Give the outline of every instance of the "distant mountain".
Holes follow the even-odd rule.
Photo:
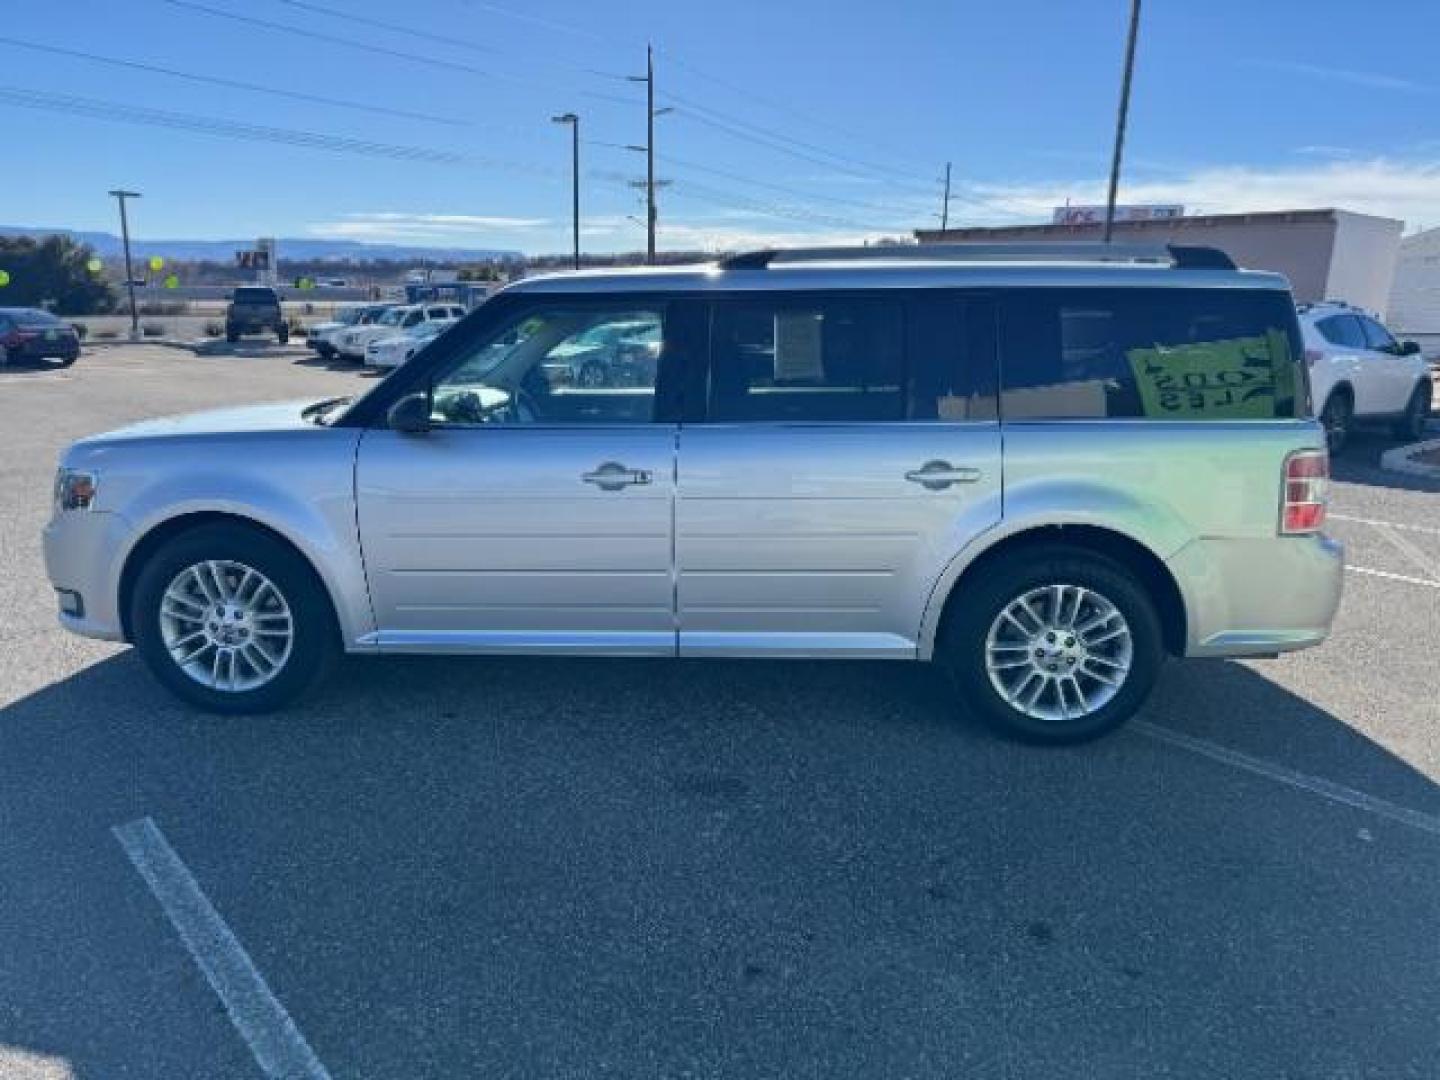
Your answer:
[[[513,250],[478,248],[446,248],[308,238],[278,238],[276,242],[280,260],[324,260],[371,261],[378,260],[454,262],[523,258],[523,253]],[[205,260],[231,262],[236,251],[252,249],[255,239],[217,240],[176,240],[132,238],[132,254],[137,257],[156,255],[183,261]],[[0,237],[22,236],[38,238],[54,234],[66,235],[91,247],[102,257],[120,256],[123,252],[121,238],[115,234],[64,229],[0,226]]]

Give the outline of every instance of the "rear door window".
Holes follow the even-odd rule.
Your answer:
[[[1199,420],[1290,418],[1303,413],[1304,386],[1298,360],[1302,353],[1293,305],[1287,294],[1268,290],[1164,288],[1016,289],[1000,300],[1000,351],[1003,374],[1001,413],[1008,420],[1125,418]]]

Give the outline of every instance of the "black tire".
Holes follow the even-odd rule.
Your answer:
[[[69,367],[73,365],[79,357],[76,356],[68,356],[59,358],[59,367]]]
[[[130,622],[134,644],[157,679],[180,698],[202,710],[222,714],[255,714],[279,709],[306,692],[326,675],[339,654],[338,633],[328,595],[311,566],[287,544],[266,533],[240,525],[200,525],[169,540],[151,556],[141,570],[131,597]],[[207,560],[229,560],[252,568],[275,584],[291,613],[293,638],[288,657],[267,683],[247,690],[216,690],[192,678],[169,653],[161,625],[161,605],[167,588],[185,568]]]
[[[1097,554],[1060,546],[1024,550],[982,568],[981,574],[961,585],[937,646],[937,658],[948,668],[964,706],[997,732],[1013,740],[1039,744],[1072,744],[1095,739],[1121,726],[1145,703],[1166,656],[1161,623],[1153,601],[1137,578],[1121,564]],[[1010,604],[1031,591],[1054,585],[1080,586],[1112,604],[1130,628],[1129,669],[1112,697],[1087,714],[1055,719],[1033,717],[1006,699],[993,683],[986,662],[989,633]],[[1088,660],[1080,660],[1080,667],[1069,669],[1083,677]],[[1071,623],[1084,623],[1078,610]],[[1040,695],[1042,704],[1046,695],[1057,691],[1043,690]],[[1028,647],[1022,652],[1028,664]]]
[[[1424,437],[1426,424],[1432,408],[1432,385],[1428,378],[1415,387],[1404,414],[1392,427],[1392,434],[1398,440],[1409,442],[1418,441]]]
[[[1348,443],[1354,420],[1353,402],[1347,393],[1337,391],[1330,395],[1321,411],[1319,419],[1325,430],[1328,452],[1333,457],[1342,455]]]
[[[288,343],[290,334],[288,327],[282,326],[277,329],[277,338],[279,343],[283,345]]]

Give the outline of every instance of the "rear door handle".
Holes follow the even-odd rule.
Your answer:
[[[621,463],[610,461],[602,464],[593,471],[582,474],[582,481],[593,484],[606,491],[617,491],[631,485],[647,485],[652,482],[653,474],[646,470],[630,469]]]
[[[942,460],[930,460],[919,468],[905,473],[905,480],[917,483],[929,490],[943,490],[956,483],[973,483],[981,479],[982,474],[980,470],[972,467],[958,467]]]

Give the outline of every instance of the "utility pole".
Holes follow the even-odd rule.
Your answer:
[[[1141,4],[1141,0],[1131,0],[1131,7],[1120,100],[1118,110],[1107,203],[1104,233],[1104,242],[1109,243],[1112,238],[1114,218],[1128,112]]]
[[[554,123],[570,125],[572,132],[572,217],[573,263],[574,269],[579,270],[581,266],[580,241],[580,207],[579,118],[577,114],[571,112],[552,117]]]
[[[627,149],[645,152],[647,160],[646,178],[644,182],[647,207],[646,219],[647,225],[647,264],[654,264],[656,256],[656,237],[658,214],[656,199],[657,182],[655,176],[655,150],[654,121],[656,117],[672,111],[669,107],[655,109],[653,47],[647,43],[647,70],[645,76],[628,76],[631,82],[645,82],[647,89],[646,111],[647,115],[647,140],[644,147],[629,145]]]
[[[948,214],[951,197],[951,162],[947,161],[945,169],[944,191],[941,215],[941,232],[947,231],[948,226]]]
[[[120,189],[107,192],[118,200],[121,223],[125,270],[131,319],[131,339],[139,339],[138,319],[138,312],[135,294],[126,204],[127,198],[140,198],[142,193]]]

